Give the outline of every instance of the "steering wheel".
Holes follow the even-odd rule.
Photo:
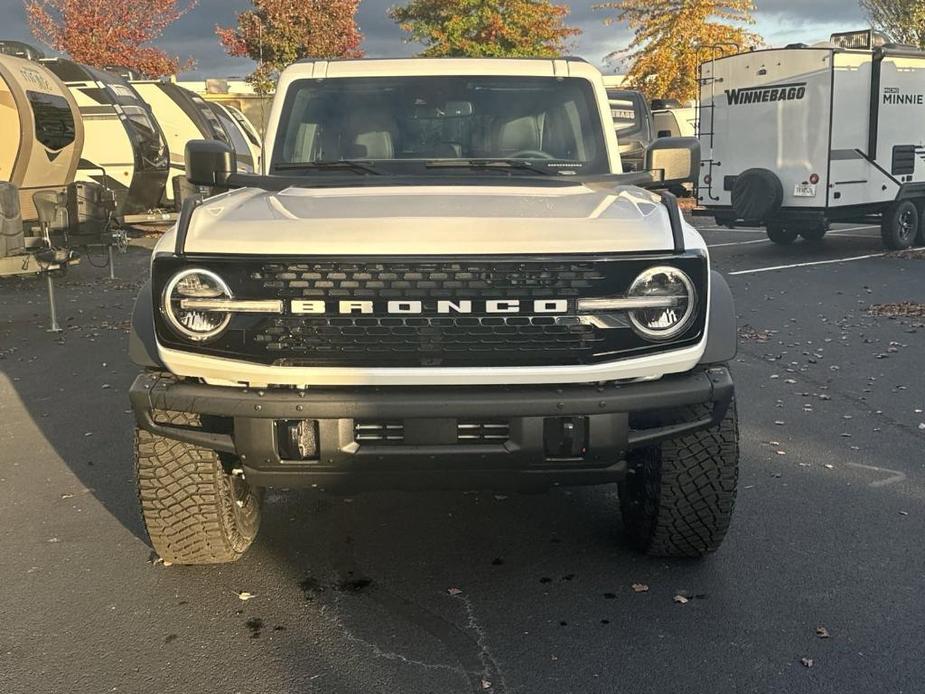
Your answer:
[[[515,159],[545,159],[549,160],[556,158],[548,153],[538,150],[522,150],[509,155],[508,158]]]

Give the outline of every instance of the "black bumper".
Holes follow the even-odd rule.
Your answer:
[[[625,456],[630,450],[720,424],[735,392],[726,367],[712,367],[651,382],[623,384],[551,386],[372,388],[313,388],[303,392],[289,389],[254,390],[202,385],[151,373],[139,375],[129,392],[139,427],[159,435],[237,456],[248,480],[259,486],[300,486],[437,487],[490,488],[604,483],[621,480],[626,471]],[[284,460],[280,453],[279,422],[317,420],[317,453],[312,460]],[[550,430],[569,420],[577,424],[584,442],[579,456],[549,455]],[[465,441],[456,434],[463,422],[484,421],[504,422],[506,440]],[[367,422],[402,422],[404,441],[359,441],[357,424]],[[156,423],[155,412],[163,410],[201,414],[203,429],[188,429]],[[661,413],[675,413],[668,424],[652,419]],[[680,411],[695,412],[687,418],[676,416]]]

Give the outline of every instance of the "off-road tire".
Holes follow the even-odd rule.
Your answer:
[[[735,504],[738,475],[738,422],[734,401],[719,426],[666,441],[659,446],[642,449],[629,455],[627,479],[618,486],[625,534],[632,545],[650,556],[699,558],[719,548],[729,527]],[[699,416],[703,416],[703,408],[699,408]]]
[[[767,237],[773,242],[779,245],[790,245],[798,238],[799,234],[797,231],[784,227],[781,223],[772,222],[767,224]]]
[[[214,564],[231,562],[240,558],[253,542],[259,529],[261,498],[260,491],[251,488],[243,480],[226,472],[217,452],[162,437],[136,427],[135,444],[136,478],[143,519],[153,548],[162,559],[177,564]],[[160,411],[154,413],[155,422],[195,428],[200,426],[198,415],[186,413]]]
[[[884,245],[891,250],[903,250],[913,246],[917,237],[921,232],[920,225],[921,218],[919,208],[910,200],[902,200],[893,204],[883,212],[882,217],[881,234]]]

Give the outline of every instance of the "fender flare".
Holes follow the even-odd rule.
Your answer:
[[[711,271],[711,293],[709,305],[709,329],[706,349],[700,363],[706,365],[727,363],[736,357],[738,345],[737,324],[734,300],[732,293],[724,277],[718,271]]]
[[[135,302],[129,339],[129,358],[137,365],[147,369],[164,369],[165,365],[161,361],[158,354],[154,325],[152,289],[150,279],[142,287]]]

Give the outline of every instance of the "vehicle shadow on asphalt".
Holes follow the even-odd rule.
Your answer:
[[[127,255],[117,257],[117,280],[109,281],[107,269],[93,267],[86,261],[55,281],[58,315],[63,332],[56,334],[48,333],[49,317],[44,277],[0,280],[0,312],[5,319],[0,325],[0,374],[7,378],[20,402],[3,403],[9,408],[6,422],[18,417],[20,445],[29,446],[17,455],[55,455],[67,466],[83,487],[75,493],[91,493],[122,525],[140,539],[147,541],[137,508],[132,459],[133,420],[126,392],[138,370],[128,359],[128,330],[135,297],[144,277],[149,254],[146,250],[130,248]],[[27,432],[33,424],[40,436]]]

